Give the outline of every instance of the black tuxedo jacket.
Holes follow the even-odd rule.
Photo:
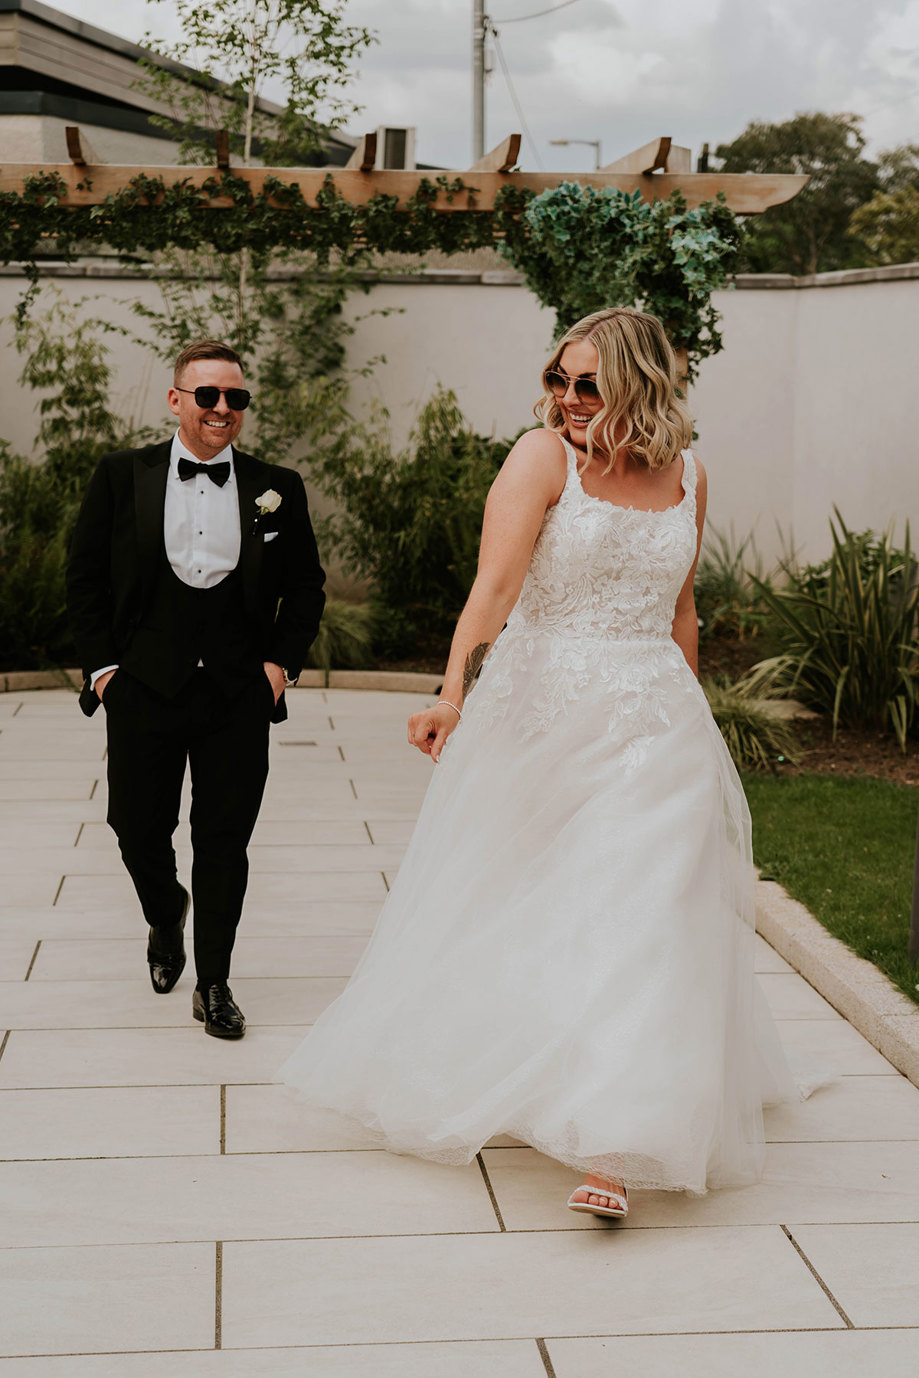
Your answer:
[[[101,667],[118,663],[147,607],[162,560],[165,494],[172,440],[151,446],[107,454],[100,462],[90,482],[75,526],[67,572],[68,609],[85,680],[79,704],[89,716],[100,706],[98,696],[89,686],[89,675]],[[241,537],[239,565],[246,610],[264,659],[282,665],[292,679],[299,674],[307,652],[318,631],[324,600],[324,577],[309,516],[303,479],[295,471],[267,464],[234,448]],[[283,499],[274,513],[259,517],[256,497],[273,488]],[[282,722],[287,714],[283,693],[272,718]]]

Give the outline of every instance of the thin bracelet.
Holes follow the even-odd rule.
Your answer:
[[[462,721],[463,715],[459,708],[449,701],[440,699],[436,701],[450,707],[457,713],[460,721]]]

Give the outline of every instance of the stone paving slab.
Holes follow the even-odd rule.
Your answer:
[[[210,1348],[214,1342],[214,1310],[216,1255],[214,1244],[127,1245],[104,1248],[0,1249],[0,1354],[15,1356],[167,1348],[183,1349]]]
[[[221,1094],[219,1085],[205,1086],[166,1086],[89,1089],[81,1088],[46,1090],[5,1090],[0,1093],[0,1160],[20,1160],[148,1157],[221,1153]]]
[[[63,1359],[52,1358],[0,1360],[0,1378],[546,1378],[546,1368],[535,1341],[517,1341],[359,1345],[300,1347],[235,1351],[182,1352],[80,1356]]]
[[[191,978],[180,981],[170,1000],[157,996],[150,986],[138,988],[134,961],[127,979],[91,980],[47,980],[34,977],[27,982],[8,981],[0,985],[0,1017],[8,1028],[18,1030],[153,1028],[190,1028]],[[248,1026],[311,1024],[345,987],[347,977],[234,977],[232,989],[246,1014]],[[127,945],[136,959],[136,942]],[[339,939],[352,945],[354,939]]]
[[[287,874],[397,870],[404,854],[404,847],[373,847],[365,831],[364,843],[356,844],[317,845],[307,842],[290,845],[254,845],[249,849],[250,876]],[[119,854],[116,847],[83,848],[71,846],[64,848],[48,847],[42,854],[43,867],[62,876],[108,875],[123,879],[123,870]],[[7,878],[32,875],[36,866],[32,848],[0,848],[0,874]],[[192,853],[190,845],[176,847],[180,875],[190,876]]]
[[[841,1332],[728,1334],[566,1339],[551,1339],[546,1346],[557,1378],[662,1378],[690,1374],[713,1378],[826,1378],[915,1378],[915,1331],[863,1332],[849,1330]],[[0,1378],[7,1377],[0,1366]]]
[[[234,948],[234,977],[271,977],[281,972],[286,977],[348,977],[366,946],[367,934],[317,935],[294,938],[238,938]],[[29,982],[106,980],[133,983],[145,975],[145,932],[138,952],[138,937],[104,940],[49,940],[41,942]],[[177,1003],[179,990],[186,986],[189,1002],[193,983],[190,971],[175,990],[175,997],[158,997],[162,1003]],[[147,981],[143,999],[157,999]]]
[[[0,694],[0,1030],[0,1262],[0,1378],[447,1378],[658,1378],[797,1377],[913,1374],[919,1328],[919,1092],[797,972],[790,958],[757,937],[757,973],[789,1053],[836,1068],[839,1078],[808,1101],[767,1111],[767,1173],[757,1187],[699,1197],[639,1192],[624,1228],[564,1209],[574,1174],[503,1136],[485,1147],[477,1164],[449,1169],[380,1152],[368,1131],[307,1107],[272,1078],[357,962],[404,851],[432,766],[404,744],[405,716],[430,700],[419,694],[305,689],[290,695],[291,720],[273,733],[272,774],[252,848],[252,877],[231,978],[250,1025],[240,1044],[206,1038],[191,1017],[192,969],[166,999],[151,992],[144,959],[146,928],[105,820],[104,718],[83,719],[69,690]],[[189,863],[186,787],[176,841],[182,868]]]
[[[0,1089],[96,1086],[202,1085],[268,1081],[303,1038],[305,1027],[255,1027],[237,1045],[206,1037],[191,1018],[191,995],[188,991],[189,1020],[185,1028],[97,1030],[43,1031],[10,1031],[0,1065]]]
[[[919,1220],[919,1141],[859,1143],[788,1143],[768,1145],[763,1180],[743,1190],[709,1192],[706,1196],[694,1198],[671,1192],[642,1192],[639,1211],[633,1211],[620,1228],[630,1230],[720,1226],[731,1224],[757,1226],[797,1222],[823,1222]],[[507,1230],[571,1229],[564,1188],[571,1175],[529,1149],[484,1149],[483,1158]],[[604,1229],[605,1222],[586,1215],[578,1218]]]
[[[914,1211],[911,1222],[795,1226],[792,1236],[830,1288],[853,1326],[866,1327],[900,1326],[919,1328],[919,1218]]]
[[[223,1259],[223,1344],[228,1348],[284,1344],[519,1338],[579,1334],[842,1327],[843,1321],[779,1227],[719,1229],[602,1231],[360,1239],[296,1240],[225,1244]],[[357,1275],[375,1279],[355,1307],[353,1280]]]
[[[0,1163],[0,1191],[5,1219],[4,1246],[10,1248],[187,1242],[223,1239],[309,1239],[323,1237],[481,1233],[498,1232],[496,1217],[479,1166],[451,1169],[378,1151],[369,1153],[329,1152],[306,1154],[159,1157],[154,1175],[145,1158]]]

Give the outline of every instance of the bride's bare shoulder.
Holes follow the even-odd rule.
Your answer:
[[[560,437],[554,432],[543,427],[538,427],[522,434],[515,443],[504,462],[501,473],[511,479],[538,485],[545,488],[552,501],[556,501],[565,484],[567,467],[565,448]]]

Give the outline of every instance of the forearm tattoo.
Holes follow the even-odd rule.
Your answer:
[[[466,657],[463,678],[463,695],[466,696],[474,683],[491,643],[483,642],[476,646]]]

